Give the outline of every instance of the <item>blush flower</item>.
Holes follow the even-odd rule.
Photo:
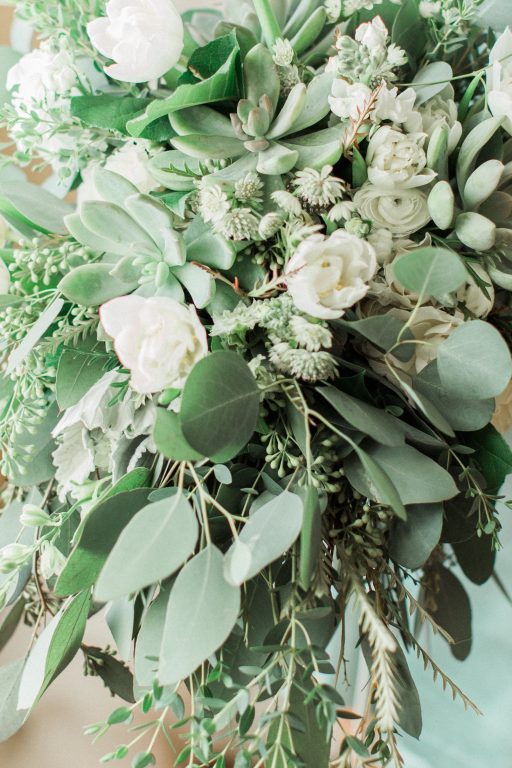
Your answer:
[[[106,6],[106,16],[95,19],[87,24],[87,32],[94,47],[103,55],[115,62],[104,70],[112,78],[126,82],[144,82],[161,77],[177,63],[183,48],[183,25],[180,15],[171,0],[109,0]]]
[[[156,393],[168,388],[181,388],[188,374],[197,361],[208,354],[207,335],[193,307],[184,306],[171,297],[161,296],[145,298],[136,294],[113,299],[102,306],[100,310],[101,322],[104,330],[113,340],[115,350],[120,362],[131,371],[131,385],[134,390],[143,394]]]
[[[308,237],[301,243],[288,263],[286,275],[288,290],[296,307],[311,316],[323,319],[333,319],[341,317],[347,309],[363,298],[368,290],[368,282],[376,271],[377,263],[375,251],[369,243],[343,230],[336,230],[328,239],[319,234]]]

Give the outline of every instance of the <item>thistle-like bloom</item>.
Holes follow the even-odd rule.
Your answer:
[[[224,217],[215,224],[215,230],[228,239],[239,241],[252,239],[257,236],[259,221],[250,208],[234,208],[223,216]]]
[[[225,216],[231,209],[231,204],[226,193],[220,185],[214,184],[213,185],[203,184],[199,191],[199,207],[201,216],[205,222],[212,222],[215,224],[221,222]]]
[[[279,342],[271,347],[269,354],[270,361],[279,372],[289,376],[311,382],[333,378],[337,375],[337,361],[330,353],[322,351],[313,352],[305,349],[296,349],[289,346],[287,342]]]
[[[244,202],[259,202],[261,198],[263,188],[263,184],[258,174],[252,172],[247,174],[244,178],[238,180],[235,184],[234,195],[237,200]]]
[[[336,203],[342,198],[345,187],[344,182],[340,179],[331,175],[333,168],[329,165],[325,165],[320,171],[310,168],[299,171],[295,174],[295,178],[292,182],[296,189],[297,196],[306,204],[315,208],[325,208]]]

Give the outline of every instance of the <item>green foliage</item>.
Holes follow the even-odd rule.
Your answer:
[[[123,530],[108,557],[96,583],[94,594],[98,602],[104,602],[139,591],[143,588],[166,578],[178,569],[193,552],[198,536],[198,524],[193,510],[183,494],[178,492],[168,499],[151,503],[136,513]],[[168,541],[173,541],[173,549],[169,551]]]
[[[390,556],[401,565],[407,568],[414,569],[420,568],[428,559],[434,549],[439,543],[443,526],[443,505],[438,503],[418,504],[408,508],[408,517],[406,521],[397,520],[391,532],[389,543]]]
[[[246,363],[238,354],[226,351],[216,351],[197,363],[188,377],[184,387],[180,415],[183,435],[193,449],[206,455],[215,462],[223,462],[232,458],[240,452],[247,443],[254,431],[259,410],[259,393],[255,380]]]
[[[18,707],[22,710],[30,710],[42,695],[50,684],[71,661],[80,647],[85,629],[91,602],[90,591],[86,590],[69,599],[42,632],[27,659],[20,682],[18,701]]]
[[[183,435],[179,416],[174,412],[159,408],[156,416],[153,435],[158,450],[167,458],[179,461],[195,461],[203,457],[201,454],[190,446]]]
[[[467,272],[462,261],[456,253],[448,249],[430,247],[415,249],[399,257],[393,264],[393,271],[398,281],[406,288],[424,298],[431,297],[442,302],[452,292],[457,290],[467,279]]]
[[[301,532],[303,519],[303,505],[299,496],[284,490],[283,492],[253,512],[225,556],[224,575],[230,584],[238,586],[257,575],[265,567],[289,550]]]
[[[437,359],[437,369],[441,383],[447,394],[456,397],[463,397],[470,393],[476,399],[483,399],[495,397],[505,389],[512,375],[512,365],[510,352],[503,338],[493,326],[480,320],[475,320],[464,324],[455,329],[440,347]]]
[[[58,580],[55,589],[56,594],[63,596],[88,588],[95,583],[111,550],[123,529],[138,511],[146,504],[148,489],[136,489],[129,491],[122,491],[101,501],[88,513],[77,533],[76,543]]]
[[[470,653],[472,644],[472,614],[469,599],[461,583],[454,573],[443,566],[438,565],[432,570],[437,582],[433,596],[434,604],[431,614],[436,622],[450,635],[454,642],[450,644],[450,649],[454,657],[462,662]]]
[[[91,334],[73,348],[65,348],[60,356],[56,379],[56,398],[60,408],[65,409],[77,403],[104,374],[108,368],[111,358],[104,350],[104,345],[97,341],[94,334]]]
[[[161,648],[158,678],[162,684],[170,684],[186,678],[195,671],[198,666],[220,647],[230,634],[237,618],[240,606],[240,588],[228,584],[223,575],[224,561],[222,554],[214,545],[210,544],[186,564],[177,577],[171,591],[165,619],[165,625]]]
[[[236,98],[239,94],[239,46],[234,32],[212,41],[202,48],[196,50],[190,59],[187,71],[173,94],[165,99],[156,100],[146,107],[143,114],[130,120],[126,126],[132,136],[141,136],[146,128],[154,121],[163,116],[175,111],[198,104],[203,104]]]
[[[66,234],[67,230],[64,223],[64,217],[72,212],[71,206],[44,189],[25,181],[15,181],[11,180],[7,182],[0,182],[0,212],[12,226],[24,236],[30,237],[34,235],[34,231],[43,233]]]
[[[22,658],[7,665],[0,667],[0,742],[6,741],[18,731],[24,723],[28,714],[26,709],[18,709],[18,696],[20,683],[25,663],[25,659]]]

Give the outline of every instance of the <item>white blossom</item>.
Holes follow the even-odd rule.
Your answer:
[[[389,189],[401,189],[422,186],[431,182],[435,178],[435,173],[426,167],[427,159],[422,145],[427,137],[423,134],[404,134],[388,126],[382,126],[374,134],[369,142],[366,157],[368,168],[368,178],[370,182],[377,186]]]
[[[362,218],[372,222],[374,227],[387,229],[395,236],[407,236],[419,230],[428,223],[431,219],[428,207],[426,194],[418,188],[396,189],[391,189],[366,183],[355,193],[354,202],[356,209]]]
[[[314,207],[324,208],[335,203],[342,197],[345,187],[344,183],[340,178],[332,176],[333,167],[329,165],[325,165],[321,170],[306,168],[295,173],[295,177],[292,182],[297,195],[304,203]]]
[[[377,264],[375,252],[371,245],[363,240],[342,230],[336,230],[328,239],[322,235],[313,235],[304,240],[298,247],[286,266],[286,279],[288,290],[296,307],[307,314],[323,319],[332,319],[341,317],[347,309],[364,297],[368,290],[368,282],[375,272]]]
[[[341,78],[337,78],[332,81],[331,94],[328,98],[329,104],[332,112],[342,119],[349,119],[356,121],[366,110],[371,98],[372,90],[366,85],[362,83],[350,83],[346,80]]]
[[[231,209],[231,204],[226,193],[219,184],[204,184],[200,187],[198,200],[201,216],[205,222],[209,222],[218,223],[222,221],[224,217]]]
[[[175,66],[179,59],[183,48],[184,29],[182,20],[172,0],[109,0],[106,6],[106,16],[95,19],[87,24],[87,32],[94,47],[107,58],[111,59],[115,62],[105,68],[105,73],[115,79],[126,82],[145,82],[159,78]]]
[[[100,307],[100,316],[103,329],[113,340],[116,353],[121,362],[131,371],[131,386],[137,392],[144,394],[159,392],[168,388],[181,388],[188,374],[197,361],[207,354],[207,336],[194,308],[185,306],[170,297],[162,296],[146,298],[135,294],[113,299]]]

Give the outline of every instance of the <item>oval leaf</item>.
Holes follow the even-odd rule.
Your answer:
[[[198,524],[193,510],[183,494],[179,492],[170,498],[152,503],[144,507],[134,516],[123,530],[106,561],[95,588],[95,598],[100,602],[104,602],[139,591],[143,588],[164,579],[178,569],[193,552],[198,536]]]
[[[223,575],[224,555],[213,545],[209,545],[185,565],[179,574],[172,589],[167,609],[164,632],[160,655],[159,673],[158,677],[161,684],[175,683],[186,678],[224,643],[232,630],[237,618],[240,606],[240,588],[228,584]]]

